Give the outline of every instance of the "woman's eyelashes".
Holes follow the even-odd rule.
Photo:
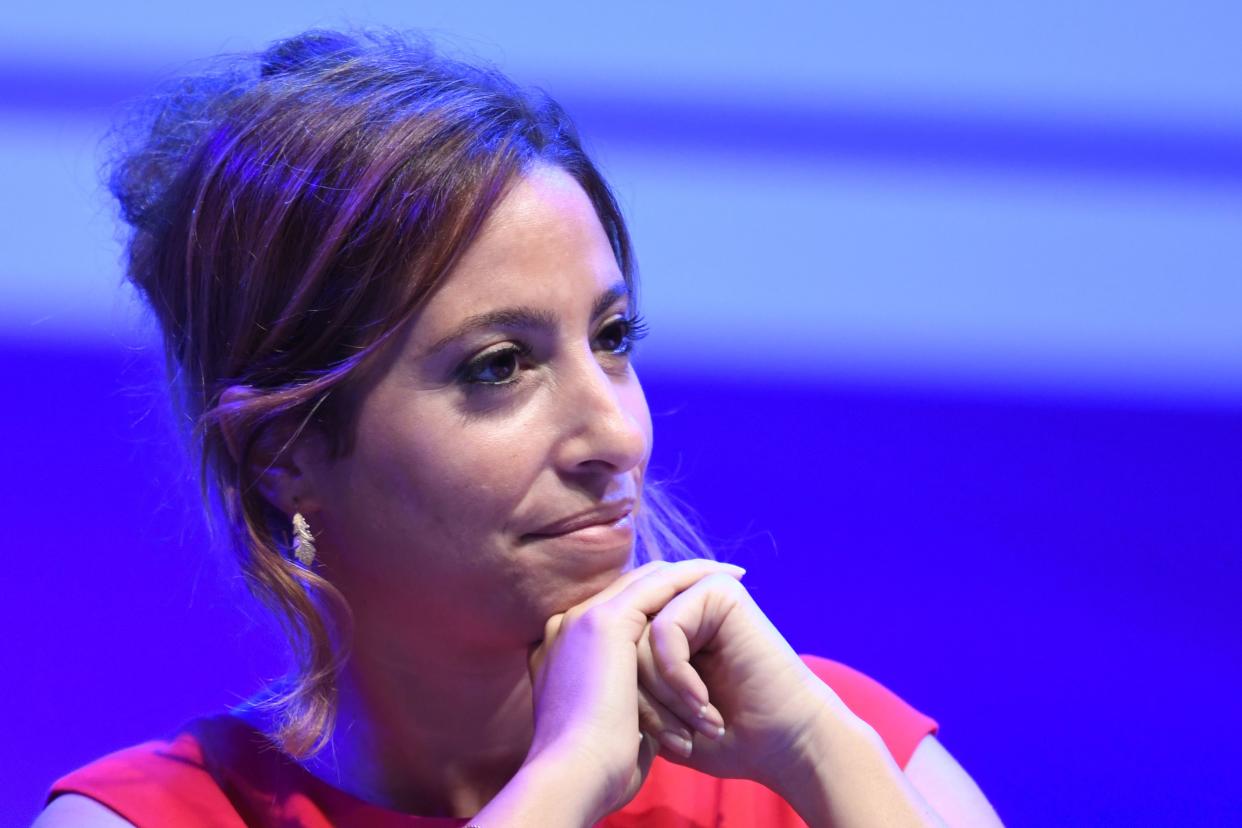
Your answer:
[[[647,335],[648,327],[645,321],[641,316],[636,315],[632,317],[622,317],[612,320],[601,331],[597,340],[600,344],[600,349],[616,354],[628,354],[632,352],[636,343]]]
[[[533,349],[528,344],[512,342],[485,351],[467,361],[456,370],[457,381],[471,391],[481,388],[495,388],[511,386],[519,382],[523,373],[533,364],[531,360]],[[618,357],[628,357],[633,352],[636,342],[647,335],[648,327],[640,316],[616,318],[602,327],[593,342],[593,349],[609,356]]]

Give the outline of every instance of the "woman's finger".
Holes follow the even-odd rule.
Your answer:
[[[715,576],[740,579],[746,571],[735,565],[704,559],[691,559],[672,563],[662,568],[655,569],[632,581],[605,601],[592,605],[592,608],[608,606],[616,610],[633,610],[645,616],[654,616],[673,598],[706,577]]]
[[[681,759],[689,759],[693,751],[693,732],[688,725],[666,706],[651,694],[640,687],[638,694],[639,727],[641,732],[655,739],[663,750]]]
[[[687,585],[711,573],[720,571],[740,573],[744,571],[740,567],[711,559],[691,559],[674,562],[666,561],[652,561],[622,574],[607,587],[569,610],[579,613],[612,600],[636,583],[650,578],[665,577],[671,572],[676,581]]]
[[[572,609],[581,611],[597,605],[613,598],[631,584],[638,580],[672,565],[672,562],[658,560],[652,561],[623,573],[604,589],[576,605]]]
[[[545,623],[544,634],[542,639],[530,648],[528,655],[528,665],[529,673],[532,679],[538,674],[547,655],[551,643],[555,641],[565,617],[564,613],[559,613],[549,618]]]
[[[668,681],[658,668],[650,641],[650,626],[648,626],[638,644],[638,671],[640,687],[657,700],[680,720],[708,738],[717,739],[723,734],[724,721],[718,709],[711,703],[706,685],[696,671],[689,664],[692,675],[689,681],[696,689],[690,692],[679,690]]]
[[[672,597],[707,575],[724,573],[733,577],[741,577],[745,570],[733,565],[707,559],[694,559],[676,562],[654,561],[623,574],[605,589],[568,610],[550,617],[546,623],[543,638],[531,647],[528,657],[528,665],[532,678],[538,675],[545,659],[562,626],[571,618],[580,618],[594,610],[613,604],[615,610],[634,609],[643,616],[637,620],[641,625],[632,632],[636,637],[646,625],[642,619],[655,613]]]
[[[692,656],[709,645],[730,613],[738,604],[739,585],[734,579],[712,575],[702,579],[691,588],[670,599],[649,625],[647,633],[654,662],[654,671],[668,689],[661,697],[676,699],[680,702],[671,704],[673,709],[685,716],[688,707],[700,707],[709,703],[706,685],[691,663]]]

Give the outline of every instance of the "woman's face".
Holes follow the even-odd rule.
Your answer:
[[[602,589],[628,564],[634,541],[632,509],[637,508],[653,439],[649,410],[629,357],[632,303],[607,238],[583,189],[562,170],[542,165],[514,184],[445,282],[404,330],[360,402],[354,448],[347,457],[324,462],[313,471],[314,506],[309,519],[329,578],[343,591],[355,612],[359,645],[401,648],[426,643],[430,631],[447,646],[523,646],[541,637],[544,620]]]

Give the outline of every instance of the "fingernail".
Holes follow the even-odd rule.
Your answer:
[[[719,712],[713,707],[709,705],[703,708],[694,723],[696,730],[711,739],[718,739],[724,734],[723,719]]]
[[[724,563],[723,566],[737,576],[740,577],[745,575],[747,571],[745,568],[734,564]]]
[[[689,736],[669,731],[663,731],[659,734],[658,738],[662,746],[684,758],[690,758],[693,751],[693,743]]]
[[[683,691],[683,698],[691,709],[695,711],[697,715],[701,717],[706,714],[707,706],[704,702],[691,691]]]
[[[723,737],[726,729],[721,725],[703,720],[699,720],[696,724],[696,729],[706,737],[715,741]]]

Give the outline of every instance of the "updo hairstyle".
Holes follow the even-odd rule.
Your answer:
[[[290,639],[297,666],[269,691],[266,703],[277,713],[272,735],[294,756],[309,756],[330,736],[336,706],[336,678],[348,652],[351,615],[344,599],[328,580],[290,558],[290,518],[258,492],[258,475],[309,426],[328,436],[334,457],[350,452],[357,391],[385,345],[445,278],[511,183],[537,163],[557,165],[577,181],[591,200],[630,291],[636,295],[635,264],[627,230],[612,192],[582,147],[574,126],[563,110],[542,91],[520,89],[497,71],[441,56],[422,38],[390,33],[310,32],[274,44],[262,54],[230,57],[164,88],[115,133],[118,138],[109,183],[131,232],[126,249],[126,272],[159,323],[175,406],[198,459],[204,502],[224,530],[252,590],[273,610]],[[693,533],[660,492],[648,484],[639,514],[638,557],[682,557],[696,549]],[[251,393],[222,404],[224,391],[242,385]],[[226,427],[240,453],[235,459],[224,437]]]

